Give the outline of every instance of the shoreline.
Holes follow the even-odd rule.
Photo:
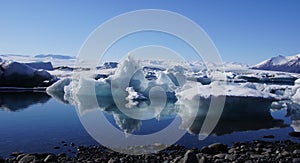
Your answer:
[[[247,163],[256,162],[300,162],[300,143],[294,142],[290,140],[278,141],[268,141],[256,140],[249,142],[237,142],[230,146],[219,143],[215,143],[200,149],[196,148],[188,148],[178,145],[172,145],[165,149],[155,154],[135,155],[129,155],[116,152],[109,149],[103,146],[80,146],[76,147],[78,152],[74,157],[68,156],[64,153],[58,154],[57,155],[50,153],[18,153],[16,152],[12,153],[10,157],[0,159],[0,162],[17,162],[21,163],[34,162],[90,162],[88,163],[97,162],[108,162],[110,163],[117,162],[186,162],[190,163],[197,162],[249,162]]]

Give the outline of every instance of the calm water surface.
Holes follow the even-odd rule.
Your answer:
[[[73,155],[77,149],[69,145],[72,141],[75,145],[97,145],[98,143],[90,136],[82,125],[78,116],[85,110],[79,110],[73,106],[56,100],[44,93],[0,93],[0,156],[8,156],[13,152],[49,152],[58,154],[64,152],[69,155]],[[201,147],[216,142],[231,144],[237,141],[249,141],[258,139],[271,140],[279,140],[290,139],[296,141],[300,140],[289,136],[288,133],[295,130],[290,126],[292,120],[284,115],[287,114],[285,110],[281,110],[274,112],[269,111],[270,103],[262,100],[247,98],[233,98],[227,100],[221,119],[211,135],[204,140],[198,141],[198,134],[201,128],[205,114],[201,112],[197,116],[192,126],[187,129],[189,131],[176,143],[189,147]],[[176,110],[170,105],[163,110],[164,114],[160,117],[142,121],[130,118],[118,111],[113,103],[104,107],[103,111],[106,118],[117,128],[122,131],[139,135],[154,133],[164,128],[170,124],[176,115]],[[274,135],[276,139],[264,139],[263,135]],[[63,146],[62,140],[66,142],[67,146]],[[54,149],[54,147],[59,147],[59,149]],[[203,106],[205,113],[205,104]],[[114,139],[112,135],[111,142]],[[105,132],[105,127],[102,131]]]

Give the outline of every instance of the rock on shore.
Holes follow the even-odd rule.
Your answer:
[[[21,163],[34,162],[90,162],[88,163],[97,162],[106,162],[110,163],[117,162],[166,162],[177,163],[216,162],[245,162],[249,163],[254,162],[300,162],[300,144],[286,140],[284,141],[275,141],[271,142],[261,141],[246,142],[242,143],[238,142],[229,147],[226,144],[216,143],[206,146],[201,149],[188,149],[182,146],[177,145],[173,145],[162,151],[155,154],[135,155],[128,155],[115,152],[103,146],[92,146],[88,147],[80,146],[76,147],[78,151],[75,157],[69,157],[64,153],[56,155],[50,153],[38,154],[33,154],[13,153],[10,158],[2,159],[0,157],[0,162],[17,162]]]

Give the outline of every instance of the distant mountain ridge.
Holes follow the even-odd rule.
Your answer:
[[[68,55],[56,54],[39,54],[34,56],[30,55],[20,54],[0,54],[0,57],[27,57],[40,58],[44,58],[59,59],[74,59],[77,57]]]
[[[258,64],[251,67],[253,69],[266,70],[279,71],[296,73],[300,73],[300,54],[297,54],[297,55],[285,57],[286,56],[279,55],[275,57],[273,57]]]
[[[45,58],[60,59],[75,59],[75,57],[71,56],[56,54],[41,54],[33,56],[36,58]]]

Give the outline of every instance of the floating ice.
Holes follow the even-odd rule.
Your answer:
[[[65,86],[68,86],[71,82],[72,81],[71,78],[65,78],[63,79],[62,79],[58,81],[52,85],[47,88],[46,91],[47,93],[56,99],[65,103],[67,103],[67,101],[68,100],[64,99],[64,90]]]
[[[1,70],[0,74],[1,74],[0,82],[0,86],[17,87],[34,87],[43,86],[43,82],[52,80],[54,79],[52,75],[50,75],[47,71],[35,69],[25,64],[13,61],[3,61],[0,66]]]
[[[141,62],[137,60],[132,56],[129,56],[119,63],[117,68],[114,74],[108,76],[108,77],[95,80],[90,77],[81,77],[78,79],[73,79],[68,86],[64,86],[65,99],[68,99],[74,101],[75,96],[82,95],[86,96],[93,95],[107,97],[117,96],[118,97],[123,98],[124,103],[131,102],[129,105],[137,106],[137,102],[132,102],[134,100],[142,100],[149,99],[149,94],[152,88],[157,87],[161,88],[166,93],[162,94],[157,88],[152,90],[152,93],[156,95],[154,98],[160,98],[160,96],[167,96],[168,99],[178,99],[186,101],[196,98],[208,98],[212,96],[225,96],[248,97],[266,98],[273,99],[278,99],[279,95],[283,95],[284,93],[281,88],[271,88],[265,84],[253,83],[247,83],[232,85],[219,82],[227,79],[223,79],[225,75],[220,71],[215,70],[208,72],[210,81],[215,81],[207,85],[203,85],[192,77],[188,77],[187,74],[189,74],[188,69],[178,65],[174,65],[165,70],[161,68],[158,70],[152,70],[154,66],[151,67],[151,70],[147,69],[147,71],[155,73],[155,79],[148,80],[145,76]],[[236,73],[226,73],[230,78],[234,78]],[[257,78],[255,75],[249,75],[246,77]],[[212,89],[213,87],[217,87],[217,89]],[[57,84],[63,84],[62,82]],[[153,92],[155,90],[159,92]]]
[[[300,104],[300,89],[297,89],[296,93],[292,96],[293,101],[294,101]]]
[[[51,62],[28,62],[30,63],[25,63],[26,65],[31,67],[35,69],[37,69],[50,70],[50,71],[54,70],[52,65]]]
[[[297,79],[295,82],[295,84],[292,89],[292,94],[291,92],[292,96],[292,100],[295,102],[300,104],[300,79]]]
[[[209,85],[203,85],[199,83],[191,82],[189,82],[179,91],[176,94],[177,97],[186,98],[187,100],[191,100],[197,98],[209,98],[212,96],[225,96],[246,97],[252,97],[263,98],[274,99],[279,98],[278,96],[265,92],[258,90],[254,85],[250,86],[251,85],[246,85],[247,87],[239,85],[229,85],[219,82],[213,82]],[[251,88],[247,88],[249,87],[247,86],[256,88],[255,89]],[[199,91],[194,91],[196,89]]]
[[[300,120],[292,120],[291,126],[294,130],[296,132],[300,132]]]

